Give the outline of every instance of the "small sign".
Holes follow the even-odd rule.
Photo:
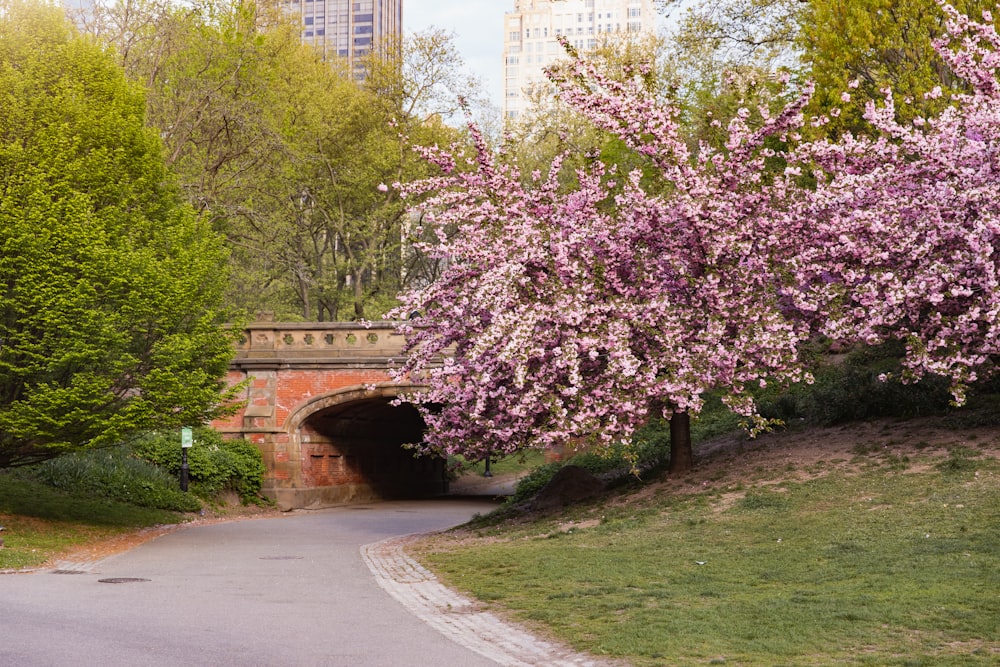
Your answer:
[[[193,435],[192,428],[188,427],[183,427],[181,430],[181,444],[182,448],[188,448],[192,447],[193,441]]]

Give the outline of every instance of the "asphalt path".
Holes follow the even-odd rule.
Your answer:
[[[403,607],[376,583],[361,554],[361,547],[396,536],[433,531],[463,523],[475,513],[488,511],[495,505],[470,499],[412,502],[393,502],[292,514],[288,516],[186,527],[104,560],[67,569],[0,576],[0,665],[18,667],[63,666],[319,666],[384,667],[433,666],[487,667],[498,664],[446,638]],[[107,580],[146,580],[103,583]]]

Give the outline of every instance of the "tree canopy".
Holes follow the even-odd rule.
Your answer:
[[[378,184],[427,175],[427,165],[405,146],[403,135],[424,142],[449,142],[457,133],[439,119],[453,110],[460,91],[474,91],[469,81],[457,75],[462,64],[447,35],[437,31],[409,36],[398,48],[377,49],[365,65],[366,81],[356,81],[343,62],[322,60],[318,52],[300,42],[299,30],[274,2],[203,0],[182,5],[134,0],[96,4],[89,30],[115,47],[130,78],[148,88],[148,122],[163,135],[168,161],[189,201],[226,235],[231,251],[232,284],[227,300],[246,312],[269,310],[284,318],[319,320],[376,318],[396,303],[395,296],[422,269],[406,251],[404,209],[396,193],[378,190]]]
[[[563,156],[525,178],[479,139],[474,156],[457,149],[424,151],[446,175],[403,188],[408,193],[432,193],[424,217],[437,240],[427,250],[450,261],[440,281],[407,295],[399,315],[416,308],[424,317],[406,324],[409,357],[399,373],[424,378],[430,388],[415,395],[429,427],[426,448],[472,457],[557,444],[626,442],[635,428],[657,413],[675,420],[700,410],[704,393],[713,388],[754,427],[766,426],[756,415],[751,387],[810,379],[800,357],[803,343],[818,333],[871,344],[895,337],[906,341],[908,380],[928,372],[949,376],[957,404],[978,372],[991,372],[1000,348],[996,325],[1000,245],[1000,115],[1000,42],[989,15],[977,23],[946,7],[948,38],[936,44],[943,60],[972,92],[952,97],[940,112],[900,121],[891,94],[865,106],[870,135],[804,140],[802,131],[836,118],[840,107],[830,107],[828,117],[805,117],[811,86],[773,115],[766,106],[714,121],[724,129],[724,146],[688,148],[679,108],[647,88],[642,64],[615,80],[582,60],[569,72],[552,72],[562,98],[600,129],[613,134],[652,168],[621,173],[594,155],[569,185],[559,182]],[[691,443],[673,443],[674,455],[686,466]],[[464,174],[455,167],[470,160],[477,168]],[[836,99],[849,104],[852,87]],[[934,87],[927,99],[946,95]]]
[[[3,2],[0,18],[0,326],[0,467],[32,463],[76,449],[111,444],[141,428],[201,423],[218,413],[227,396],[221,380],[233,352],[232,339],[221,327],[226,255],[222,239],[185,203],[164,166],[159,137],[145,126],[144,96],[103,48],[74,32],[60,9],[12,0]]]

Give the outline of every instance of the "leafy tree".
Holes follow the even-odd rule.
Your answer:
[[[801,67],[796,41],[800,31],[802,10],[805,4],[796,0],[701,0],[696,3],[684,3],[668,0],[661,4],[665,12],[672,14],[681,10],[668,34],[668,52],[678,80],[676,96],[684,113],[684,130],[691,145],[704,141],[717,148],[723,148],[728,136],[723,123],[742,108],[751,110],[749,121],[759,127],[765,120],[757,111],[761,106],[773,114],[789,102],[794,93],[784,82],[788,73],[797,73]]]
[[[221,381],[232,353],[232,337],[220,328],[224,318],[218,309],[225,285],[225,253],[222,240],[185,204],[164,167],[159,138],[144,126],[144,97],[100,47],[76,34],[59,9],[16,0],[3,1],[0,24],[0,238],[0,467],[28,464],[74,450],[111,444],[132,432],[158,425],[198,423],[217,415],[228,396]]]
[[[686,101],[693,137],[716,142],[725,137],[713,120],[728,117],[741,105],[754,110],[763,103],[773,110],[784,101],[774,83],[775,73],[785,70],[815,82],[815,92],[806,111],[807,117],[824,118],[821,124],[804,128],[808,136],[872,129],[863,117],[867,100],[881,99],[883,89],[892,88],[897,98],[908,102],[897,110],[905,122],[921,114],[941,112],[945,104],[943,97],[925,98],[923,94],[940,86],[945,93],[969,90],[934,49],[932,41],[944,35],[943,16],[936,0],[702,0],[684,10],[672,34],[673,54],[683,78],[682,97]],[[956,0],[950,4],[966,15],[980,16],[983,10],[995,9],[995,0]],[[850,84],[856,88],[849,103],[842,102],[839,96]],[[679,3],[671,0],[661,3],[665,11],[676,11]],[[826,113],[837,108],[835,117]]]
[[[368,80],[360,85],[341,61],[324,62],[316,51],[300,43],[297,29],[275,4],[213,0],[172,7],[130,0],[101,7],[93,24],[99,35],[115,44],[131,77],[147,86],[150,101],[149,122],[160,130],[167,147],[168,166],[176,172],[189,200],[224,232],[232,249],[233,280],[228,302],[247,311],[272,310],[282,317],[327,320],[381,316],[404,283],[421,272],[405,264],[414,257],[405,253],[403,208],[396,194],[378,189],[378,185],[411,178],[427,167],[405,148],[401,135],[409,134],[422,141],[448,141],[456,133],[439,122],[459,97],[453,90],[449,107],[445,91],[470,84],[455,77],[458,58],[447,37],[437,32],[414,36],[398,48],[376,49],[378,53],[403,54],[384,60],[375,55],[365,64]]]
[[[307,77],[314,71],[312,55],[299,42],[298,34],[273,6],[264,7],[252,2],[205,1],[181,6],[152,0],[125,0],[95,3],[86,26],[92,35],[114,47],[129,78],[147,88],[147,121],[163,136],[167,166],[175,173],[189,202],[227,236],[231,250],[232,286],[226,301],[245,311],[266,310],[286,311],[285,302],[296,299],[286,283],[291,272],[283,243],[297,190],[286,182],[291,158],[287,133],[307,115],[295,108],[300,90],[315,91]]]
[[[402,49],[403,60],[385,60],[373,55],[365,65],[368,78],[361,86],[314,58],[310,75],[289,81],[284,90],[298,112],[285,128],[290,161],[282,177],[293,210],[288,211],[283,256],[292,273],[303,317],[335,320],[379,317],[395,304],[398,291],[425,272],[427,261],[407,252],[405,208],[397,193],[383,185],[428,175],[428,166],[407,147],[407,136],[419,142],[450,142],[458,133],[441,122],[441,116],[450,113],[447,93],[449,65],[456,57],[449,42],[436,32],[414,36]],[[439,52],[439,59],[426,55]]]
[[[841,109],[839,117],[830,119],[825,132],[848,130],[854,131],[866,127],[864,116],[866,100],[882,99],[884,89],[892,89],[898,99],[907,103],[896,109],[905,123],[924,113],[936,113],[944,107],[944,98],[927,98],[923,95],[939,86],[946,93],[967,91],[967,85],[935,50],[933,41],[945,35],[944,16],[935,0],[810,0],[800,13],[797,41],[809,77],[816,81],[817,93],[806,113],[817,117],[834,107]],[[982,16],[983,10],[996,8],[995,0],[951,0],[950,5],[967,16]],[[850,81],[857,86],[851,102],[843,103],[839,98],[840,92],[846,90]]]

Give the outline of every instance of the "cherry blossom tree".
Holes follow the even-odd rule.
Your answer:
[[[692,465],[687,416],[699,412],[706,391],[719,389],[730,408],[746,416],[751,431],[763,428],[749,391],[773,382],[811,381],[798,355],[803,343],[816,333],[873,343],[895,336],[908,342],[907,368],[913,380],[928,371],[952,377],[956,398],[996,351],[998,310],[996,229],[998,113],[995,30],[949,12],[949,30],[965,37],[956,48],[938,45],[954,71],[974,84],[975,93],[960,97],[942,115],[905,127],[896,122],[892,98],[868,111],[874,135],[799,144],[810,89],[773,118],[762,108],[763,125],[752,131],[745,109],[728,122],[726,147],[690,149],[681,138],[677,108],[648,94],[640,73],[613,81],[582,60],[550,75],[564,100],[648,161],[648,167],[625,174],[594,159],[567,187],[560,157],[543,173],[524,174],[489,148],[473,126],[474,151],[426,149],[424,154],[445,174],[403,188],[408,196],[426,196],[424,221],[436,242],[423,250],[449,263],[441,280],[406,296],[395,316],[418,310],[423,317],[404,323],[409,355],[398,375],[422,380],[428,389],[408,398],[422,407],[427,426],[426,449],[475,457],[569,444],[627,443],[637,427],[658,413],[671,420],[671,471]]]
[[[955,95],[943,112],[934,117],[918,117],[906,125],[898,120],[892,91],[884,90],[884,103],[868,102],[865,117],[877,132],[868,137],[847,136],[836,143],[822,141],[800,146],[794,159],[804,166],[813,164],[818,183],[799,222],[812,238],[795,261],[802,303],[825,311],[822,330],[830,336],[860,340],[872,344],[894,337],[907,343],[903,381],[916,381],[928,372],[950,378],[955,404],[963,404],[967,385],[981,375],[992,372],[1000,349],[1000,112],[1000,85],[996,76],[1000,61],[1000,40],[989,12],[977,23],[945,4],[947,35],[934,45],[952,70],[971,85],[972,93]],[[927,95],[941,96],[939,87]]]
[[[581,60],[567,75],[555,78],[563,96],[601,128],[615,133],[652,164],[656,182],[650,188],[639,169],[625,175],[597,161],[576,173],[573,188],[561,187],[561,157],[544,174],[536,172],[524,180],[516,167],[494,156],[475,129],[475,154],[426,151],[446,174],[408,187],[407,195],[431,195],[421,206],[440,241],[426,252],[448,258],[450,266],[441,280],[407,296],[397,315],[419,309],[423,316],[404,327],[409,337],[408,361],[399,369],[400,376],[419,374],[430,388],[410,399],[424,407],[429,448],[475,457],[568,444],[607,444],[629,440],[635,429],[657,412],[671,419],[673,470],[691,467],[688,415],[699,411],[706,390],[723,387],[730,407],[752,418],[755,413],[748,387],[805,378],[797,352],[810,327],[787,316],[786,300],[776,286],[769,248],[783,242],[765,212],[784,206],[793,182],[782,175],[767,182],[765,140],[796,128],[806,95],[753,133],[739,116],[730,123],[728,151],[691,154],[679,134],[677,108],[651,99],[640,80],[612,81]],[[459,170],[463,160],[474,168]]]

